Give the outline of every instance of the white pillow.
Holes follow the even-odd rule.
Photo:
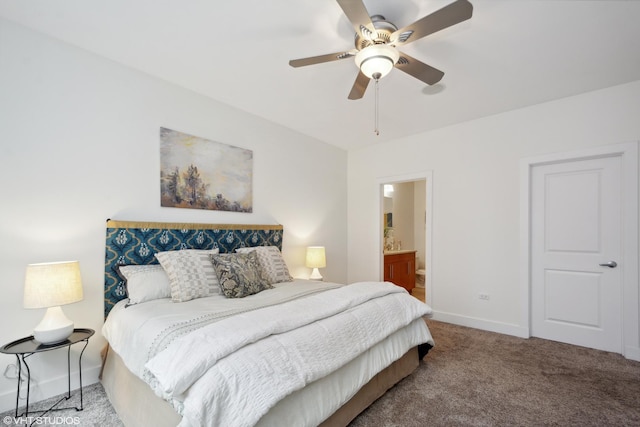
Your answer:
[[[130,304],[136,304],[156,299],[171,298],[171,291],[168,277],[161,265],[122,265],[117,268],[124,279],[125,279],[127,292]]]
[[[249,247],[236,249],[236,252],[241,253],[247,253],[255,251],[260,265],[269,284],[293,281],[293,279],[290,275],[289,271],[280,251],[277,246],[258,246],[256,247]]]
[[[218,254],[218,248],[210,250],[201,250],[189,249],[156,253],[155,256],[162,266],[168,276],[171,290],[171,297],[173,302],[182,302],[197,298],[204,297],[220,293],[219,283],[210,255]]]

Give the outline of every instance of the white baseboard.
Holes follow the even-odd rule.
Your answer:
[[[640,361],[640,348],[636,347],[627,346],[625,349],[624,357],[628,359],[636,361]]]
[[[522,338],[530,338],[528,329],[517,325],[464,316],[443,312],[434,311],[432,318],[435,320],[467,327],[510,335]],[[623,356],[629,360],[640,361],[640,347],[625,346]]]
[[[36,384],[32,382],[30,391],[29,406],[33,404],[51,397],[68,392],[68,378],[66,374],[52,379],[42,381]],[[17,386],[17,381],[13,390],[0,394],[0,412],[15,411]],[[102,366],[98,365],[97,366],[83,367],[82,372],[82,377],[83,387],[93,384],[99,381],[98,377]],[[79,388],[79,378],[78,371],[71,372],[71,386],[72,392]],[[19,406],[21,407],[25,405],[26,399],[20,399]],[[25,389],[21,394],[26,395],[26,384],[24,384]]]
[[[529,338],[530,336],[527,328],[517,325],[493,321],[484,319],[476,318],[438,311],[434,311],[432,317],[434,320],[488,331],[524,338]]]

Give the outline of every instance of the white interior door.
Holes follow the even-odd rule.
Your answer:
[[[622,352],[622,290],[621,259],[622,230],[621,181],[621,157],[615,156],[534,166],[532,170],[531,186],[531,334],[537,337],[620,353]]]

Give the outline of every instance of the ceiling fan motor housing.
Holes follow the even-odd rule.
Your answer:
[[[367,28],[361,25],[361,30],[362,36],[358,33],[355,34],[355,45],[356,49],[361,50],[369,46],[376,44],[386,44],[390,42],[390,35],[399,29],[391,22],[387,21],[385,17],[381,15],[374,15],[370,17],[376,31],[372,32]]]
[[[376,30],[375,32],[370,31],[367,27],[361,26],[360,33],[356,33],[355,40],[355,45],[358,51],[355,57],[355,62],[359,69],[368,77],[377,80],[388,74],[393,68],[399,58],[399,53],[392,44],[388,44],[390,41],[390,36],[393,32],[397,31],[397,27],[392,23],[386,20],[384,16],[380,15],[372,15],[371,20]]]

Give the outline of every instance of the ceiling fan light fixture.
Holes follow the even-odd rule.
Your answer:
[[[356,54],[355,59],[356,64],[363,74],[364,74],[369,78],[373,78],[373,76],[379,74],[378,78],[381,78],[387,75],[393,68],[399,58],[399,53],[395,48],[385,44],[376,44],[367,47],[361,50]]]

